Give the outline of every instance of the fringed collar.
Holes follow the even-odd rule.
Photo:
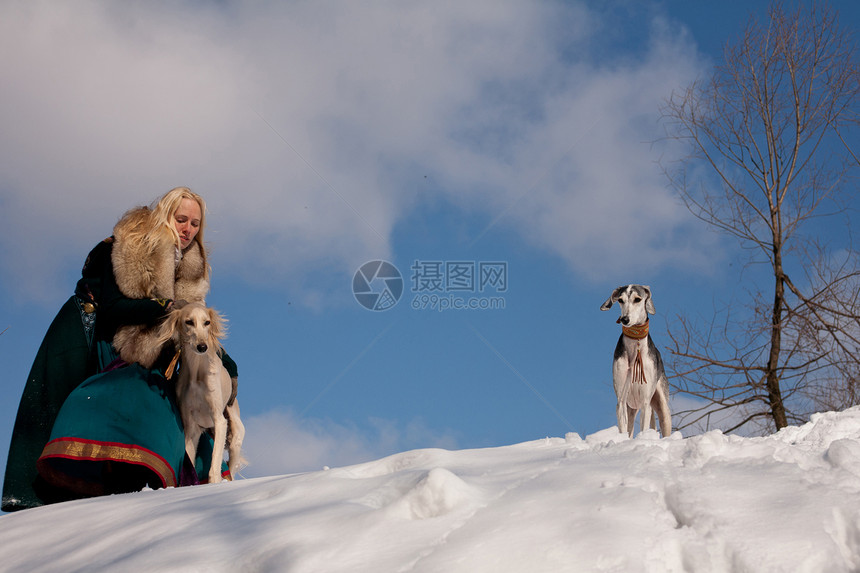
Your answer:
[[[648,336],[649,328],[649,322],[647,319],[644,324],[628,326],[622,326],[622,331],[624,335],[632,339],[640,340],[645,338]]]
[[[645,376],[641,345],[640,347],[637,343],[636,351],[636,355],[630,362],[630,367],[632,370],[632,382],[635,384],[647,384],[647,380]],[[623,335],[629,338],[637,340],[642,340],[648,336],[649,322],[647,319],[644,324],[628,326],[622,325],[622,329]]]

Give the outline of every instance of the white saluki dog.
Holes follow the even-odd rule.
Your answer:
[[[246,463],[240,451],[246,430],[241,422],[238,401],[234,398],[231,402],[232,382],[219,357],[220,339],[224,334],[224,320],[217,312],[198,303],[189,303],[174,308],[160,327],[159,343],[173,341],[179,357],[178,377],[176,381],[176,395],[184,428],[186,452],[193,464],[195,459],[198,440],[204,431],[213,429],[214,441],[211,464],[208,475],[208,483],[222,482],[221,470],[229,426],[228,467],[232,480],[236,476],[241,464]]]
[[[633,436],[636,413],[641,411],[640,427],[642,432],[649,426],[655,428],[654,411],[659,419],[662,435],[666,438],[671,432],[671,415],[669,405],[669,388],[661,356],[648,332],[649,321],[648,314],[656,314],[649,286],[631,284],[617,288],[599,309],[605,311],[610,309],[613,303],[618,302],[620,309],[620,316],[616,323],[622,323],[622,332],[615,349],[613,360],[613,384],[617,399],[617,421],[620,432]]]

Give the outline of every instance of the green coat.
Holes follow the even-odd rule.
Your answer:
[[[3,486],[2,511],[12,511],[43,505],[43,500],[35,491],[40,490],[44,498],[52,497],[41,482],[37,480],[36,461],[48,440],[52,426],[60,407],[70,392],[93,372],[92,357],[85,327],[82,323],[81,300],[73,296],[62,307],[48,329],[31,368],[20,403],[11,440]]]
[[[60,409],[74,389],[109,365],[117,356],[110,343],[119,326],[131,324],[155,325],[166,313],[166,302],[146,299],[132,299],[124,296],[117,285],[111,260],[113,239],[106,239],[90,252],[73,296],[62,307],[48,329],[36,356],[24,389],[13,430],[3,487],[2,511],[12,511],[34,507],[74,497],[49,485],[37,472],[37,461],[49,439]],[[233,377],[237,375],[235,363],[225,354],[225,366]]]

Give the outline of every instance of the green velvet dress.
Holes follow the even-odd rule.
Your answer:
[[[59,411],[49,440],[43,450],[37,464],[40,476],[48,483],[81,496],[91,496],[138,491],[146,486],[157,488],[199,483],[204,480],[185,463],[185,446],[182,422],[175,400],[174,385],[157,369],[146,369],[136,363],[90,377],[72,391]],[[202,437],[196,465],[208,469],[212,448],[211,437]]]

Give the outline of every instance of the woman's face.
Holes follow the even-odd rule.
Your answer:
[[[174,214],[174,226],[179,236],[180,240],[181,248],[185,249],[189,246],[196,236],[200,227],[202,216],[201,210],[199,205],[195,200],[188,198],[183,198],[179,207]]]

